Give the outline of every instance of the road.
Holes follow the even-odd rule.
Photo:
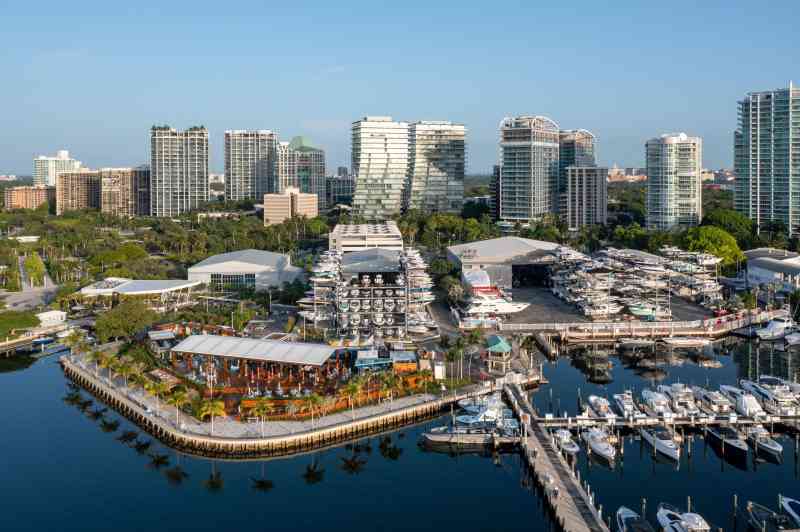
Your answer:
[[[29,310],[49,304],[54,297],[58,287],[52,280],[48,273],[45,273],[44,286],[40,287],[31,287],[29,277],[24,267],[24,257],[18,257],[18,264],[21,288],[21,292],[9,292],[0,290],[0,298],[4,298],[6,306],[10,309],[15,310]]]

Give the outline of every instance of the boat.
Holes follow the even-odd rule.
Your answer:
[[[596,417],[605,418],[615,418],[616,416],[611,409],[609,401],[602,397],[594,395],[588,395],[587,401],[592,411]]]
[[[657,518],[659,524],[665,531],[678,532],[710,532],[710,526],[702,516],[698,514],[689,512],[684,513],[675,507],[666,503],[662,503],[658,505]]]
[[[700,415],[700,411],[694,400],[694,395],[690,388],[681,383],[674,383],[670,385],[658,385],[658,391],[666,395],[670,400],[670,405],[674,413],[679,416],[688,417]]]
[[[652,347],[655,343],[655,341],[651,339],[639,338],[620,338],[617,343],[617,346],[621,349],[636,349],[647,348]]]
[[[653,427],[644,427],[640,429],[640,434],[643,440],[647,442],[659,453],[677,462],[680,458],[680,448],[675,442],[673,433],[665,427],[661,426],[655,426]]]
[[[756,334],[759,339],[767,341],[778,340],[783,338],[788,334],[793,331],[795,324],[791,318],[787,317],[775,317],[766,326],[760,329],[756,330]]]
[[[780,463],[782,459],[783,448],[781,444],[774,440],[768,430],[763,425],[757,424],[752,426],[746,427],[743,430],[749,443],[753,446],[757,454],[769,458]]]
[[[642,392],[642,399],[644,407],[653,415],[658,416],[669,416],[673,414],[671,409],[669,400],[666,395],[656,391],[647,389]]]
[[[600,457],[607,461],[610,464],[614,462],[616,455],[616,449],[609,443],[607,434],[602,430],[598,428],[590,428],[582,433],[582,438],[586,443],[591,453]]]
[[[800,332],[793,332],[788,334],[784,336],[784,341],[787,346],[793,346],[800,345]]]
[[[557,446],[564,452],[572,456],[576,455],[580,452],[580,448],[577,443],[573,440],[571,432],[565,429],[559,429],[554,432],[554,436]]]
[[[711,344],[711,340],[704,338],[673,336],[662,338],[662,342],[673,347],[692,348],[704,347]]]
[[[779,502],[780,510],[790,518],[796,528],[800,528],[800,500],[785,497],[779,494]]]
[[[752,417],[762,417],[766,415],[760,404],[754,396],[737,387],[729,385],[720,385],[720,392],[727,398],[734,403],[736,412],[741,415]]]
[[[738,432],[728,425],[721,425],[717,426],[707,426],[707,434],[721,445],[724,454],[730,453],[735,457],[746,458],[748,454],[748,446],[746,442]]]
[[[493,438],[493,433],[482,427],[475,428],[463,426],[443,426],[433,428],[428,432],[422,434],[421,439],[421,443],[431,445],[444,444],[462,446],[478,446],[483,447],[490,444]]]
[[[622,505],[616,512],[617,532],[655,532],[652,526],[647,521],[634,511]]]
[[[474,415],[487,408],[487,407],[491,401],[501,401],[501,396],[497,393],[487,396],[479,396],[462,399],[457,402],[457,405],[468,413]]]
[[[729,415],[734,409],[734,404],[721,393],[719,391],[709,390],[698,386],[692,388],[695,399],[699,404],[700,408],[711,415]]]
[[[775,532],[792,530],[796,530],[792,518],[787,515],[773,511],[765,506],[756,503],[752,501],[748,501],[746,509],[748,520],[748,524],[755,530],[763,532]]]
[[[759,384],[769,388],[774,387],[785,387],[792,394],[793,394],[796,400],[800,401],[800,383],[798,383],[782,379],[778,377],[765,375],[761,375],[758,380]]]
[[[621,416],[627,419],[638,418],[643,418],[647,416],[637,408],[633,399],[632,391],[628,390],[620,394],[614,394],[612,397],[616,407]]]
[[[798,415],[798,406],[793,395],[787,387],[777,386],[766,386],[759,383],[742,379],[740,383],[741,388],[755,397],[766,412],[770,414],[782,416],[794,416]]]

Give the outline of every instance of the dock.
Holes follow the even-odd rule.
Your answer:
[[[609,526],[604,523],[602,516],[602,506],[595,508],[593,496],[588,486],[582,484],[553,442],[552,437],[539,422],[540,418],[518,385],[511,384],[504,387],[504,391],[515,412],[520,418],[524,430],[522,444],[525,458],[545,492],[545,499],[553,511],[560,527],[566,532],[610,532]]]

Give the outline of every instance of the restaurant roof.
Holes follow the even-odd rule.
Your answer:
[[[321,366],[335,353],[336,348],[322,344],[305,343],[211,335],[193,335],[186,338],[172,349],[172,352],[197,354],[245,359],[288,364]]]

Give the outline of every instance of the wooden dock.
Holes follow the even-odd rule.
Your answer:
[[[500,381],[501,385],[482,386],[464,393],[453,394],[432,400],[363,417],[354,417],[351,421],[324,426],[320,426],[315,429],[262,437],[230,437],[190,432],[179,428],[172,421],[154,414],[141,404],[83,367],[69,356],[62,356],[60,362],[67,377],[162,442],[166,445],[188,453],[211,457],[244,458],[259,456],[284,456],[326,447],[436,417],[449,408],[451,404],[463,399],[493,393],[511,380],[518,381],[520,385],[534,385],[540,380],[536,373]]]
[[[583,486],[569,465],[554,444],[552,438],[538,421],[539,418],[535,410],[517,385],[507,385],[504,390],[514,410],[521,419],[524,430],[522,444],[526,460],[543,488],[547,501],[554,513],[559,526],[566,532],[610,532],[609,527],[602,521],[602,506],[595,508],[593,496],[587,487]]]

